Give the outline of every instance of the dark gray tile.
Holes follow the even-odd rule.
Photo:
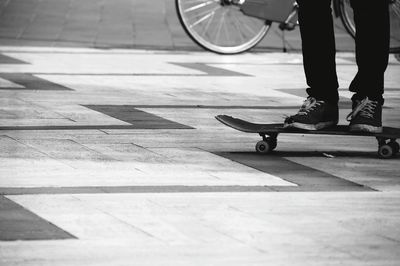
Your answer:
[[[9,199],[0,195],[0,240],[3,241],[30,240],[47,240],[70,239],[74,239],[76,237],[40,217]]]
[[[143,129],[191,129],[193,128],[176,122],[165,119],[159,116],[142,111],[135,108],[135,106],[129,105],[84,105],[88,108],[128,123],[132,125],[133,127]]]
[[[4,79],[25,87],[21,88],[10,88],[4,87],[0,88],[0,90],[36,90],[43,91],[41,90],[48,91],[72,91],[72,89],[66,87],[35,76],[30,74],[16,73],[0,73],[0,77]]]
[[[28,63],[21,60],[16,59],[5,55],[0,53],[0,64],[28,64]]]
[[[210,76],[252,76],[250,75],[225,69],[212,66],[209,65],[205,63],[178,63],[170,62],[170,64],[178,65],[179,66],[188,68],[203,72],[207,75]]]
[[[278,177],[290,182],[298,185],[298,187],[269,187],[276,191],[374,191],[373,189],[341,178],[319,170],[311,168],[301,164],[296,163],[275,154],[271,155],[262,155],[255,153],[215,153],[218,155],[236,162],[258,170]]]

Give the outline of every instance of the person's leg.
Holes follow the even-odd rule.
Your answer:
[[[307,83],[309,87],[307,91],[309,95],[319,100],[323,100],[335,104],[338,102],[338,84],[336,70],[335,55],[336,51],[331,4],[331,0],[320,0],[316,1],[306,0],[297,0],[299,7],[299,20],[302,43],[303,61],[306,79]]]
[[[352,98],[353,102],[353,112],[349,115],[350,119],[350,130],[355,131],[382,132],[382,106],[384,102],[383,94],[384,92],[384,73],[388,65],[390,25],[388,6],[389,0],[372,0],[367,3],[365,0],[351,0],[351,4],[354,12],[354,17],[356,28],[356,60],[358,68],[358,72],[350,85],[350,91],[355,92]]]
[[[303,59],[303,65],[308,87],[307,92],[309,96],[297,114],[287,117],[284,123],[284,128],[292,127],[310,130],[317,130],[338,124],[338,84],[336,71],[335,54],[335,38],[333,28],[333,22],[331,6],[331,0],[318,0],[314,1],[308,0],[297,0],[299,7],[299,20],[302,43]]]
[[[356,36],[355,40],[356,48],[356,59],[358,71],[350,86],[350,91],[357,93],[354,98],[359,100],[367,97],[371,100],[379,101],[383,105],[384,81],[384,73],[388,65],[390,25],[388,6],[388,0],[373,0],[369,1],[361,0],[351,0],[351,4],[353,9],[356,28]]]

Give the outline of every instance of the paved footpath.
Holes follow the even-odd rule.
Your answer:
[[[4,45],[31,46],[77,47],[124,48],[183,50],[201,50],[185,33],[178,19],[174,0],[52,0],[0,0],[0,44]],[[277,23],[274,23],[263,41],[256,46],[255,50],[267,50],[282,51],[282,33],[279,29]],[[345,30],[339,18],[335,18],[335,34],[337,41],[337,50],[342,51],[352,51],[354,47],[353,40]],[[299,31],[297,27],[294,31],[286,32],[285,46],[290,51],[300,51],[301,44]]]
[[[276,151],[270,155],[256,155],[254,145],[259,139],[258,135],[236,132],[213,119],[216,114],[227,114],[258,122],[281,122],[283,115],[296,112],[304,94],[304,79],[300,53],[250,53],[234,56],[223,56],[202,52],[163,51],[110,49],[10,47],[1,46],[0,54],[0,265],[9,265],[324,265],[400,265],[400,199],[399,158],[380,160],[376,158],[377,145],[374,138],[297,135],[282,135]],[[386,75],[386,107],[384,111],[384,124],[390,126],[400,126],[400,63],[392,56]],[[350,96],[346,89],[356,71],[353,54],[339,53],[337,57],[341,99],[340,123],[346,123],[345,117],[350,110]]]

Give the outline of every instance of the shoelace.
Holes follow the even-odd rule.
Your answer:
[[[347,121],[351,121],[352,119],[358,115],[359,115],[362,117],[369,118],[373,118],[373,115],[378,103],[377,101],[372,101],[367,98],[369,97],[367,97],[359,103],[349,115],[347,115],[346,119]]]
[[[308,97],[304,102],[297,114],[300,115],[306,115],[310,112],[312,111],[317,107],[323,103],[323,101],[318,101],[313,97]]]
[[[324,103],[323,101],[318,101],[313,97],[308,97],[303,103],[298,112],[296,115],[307,115],[317,107]],[[289,119],[293,117],[293,115],[285,115],[282,117],[286,120]]]

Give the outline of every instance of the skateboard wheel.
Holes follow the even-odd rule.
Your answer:
[[[266,141],[259,141],[258,143],[257,141],[256,147],[256,151],[259,153],[267,153],[271,151],[271,147],[269,143]]]
[[[278,139],[269,137],[264,140],[260,141],[256,144],[256,151],[259,153],[268,153],[274,150],[277,146],[277,140]]]
[[[381,145],[378,150],[378,156],[381,158],[386,159],[390,158],[395,154],[392,145],[386,144],[382,145]]]

